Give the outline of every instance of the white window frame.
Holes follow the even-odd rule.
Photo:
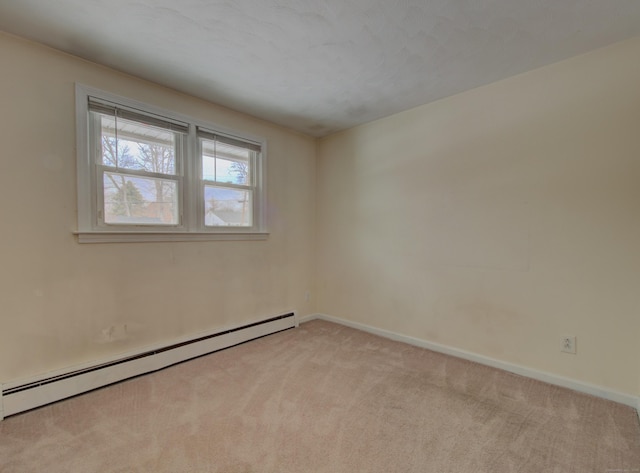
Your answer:
[[[264,138],[240,132],[141,102],[76,83],[76,117],[78,228],[75,233],[80,243],[173,241],[252,240],[266,239],[268,235],[266,223],[266,168],[267,144]],[[176,167],[177,179],[180,183],[179,187],[180,217],[177,225],[110,225],[103,222],[99,213],[103,210],[101,192],[102,188],[97,181],[98,165],[95,153],[90,150],[90,135],[92,128],[90,124],[89,97],[145,115],[156,116],[168,121],[188,125],[188,133],[184,136],[183,155]],[[202,174],[202,154],[197,131],[199,129],[259,147],[260,151],[252,162],[251,172],[252,176],[251,185],[253,194],[251,226],[205,226],[204,180]]]

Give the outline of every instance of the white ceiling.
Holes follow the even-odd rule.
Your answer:
[[[640,35],[640,0],[54,0],[0,0],[0,29],[152,81],[318,137],[360,124],[635,36]]]

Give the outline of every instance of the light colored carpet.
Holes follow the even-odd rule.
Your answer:
[[[0,472],[170,472],[174,473],[333,472],[570,473],[640,471],[640,427],[635,411],[628,407],[322,321],[314,321],[296,328],[23,414],[0,421]]]

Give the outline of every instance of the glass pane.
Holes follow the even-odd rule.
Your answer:
[[[209,186],[205,186],[204,192],[205,208],[205,226],[252,226],[252,191],[221,188]]]
[[[102,164],[122,169],[130,169],[172,175],[176,175],[176,159],[175,154],[176,133],[160,128],[143,124],[135,121],[99,114],[101,121],[101,130]]]
[[[104,193],[104,221],[108,224],[151,225],[175,225],[179,224],[178,213],[178,189],[176,181],[127,175],[119,173],[105,172],[103,177]]]
[[[202,166],[203,179],[223,183],[231,183],[243,185],[250,185],[250,156],[252,151],[248,149],[219,142],[210,140],[202,140],[202,151],[203,153]]]

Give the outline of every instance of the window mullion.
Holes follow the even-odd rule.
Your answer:
[[[183,167],[185,175],[184,184],[184,197],[183,216],[185,224],[189,231],[197,231],[201,230],[203,225],[200,221],[199,215],[201,214],[201,198],[198,198],[202,192],[200,183],[199,170],[201,167],[199,155],[199,147],[197,141],[195,127],[191,126],[183,144],[183,148],[185,155],[183,161]]]

